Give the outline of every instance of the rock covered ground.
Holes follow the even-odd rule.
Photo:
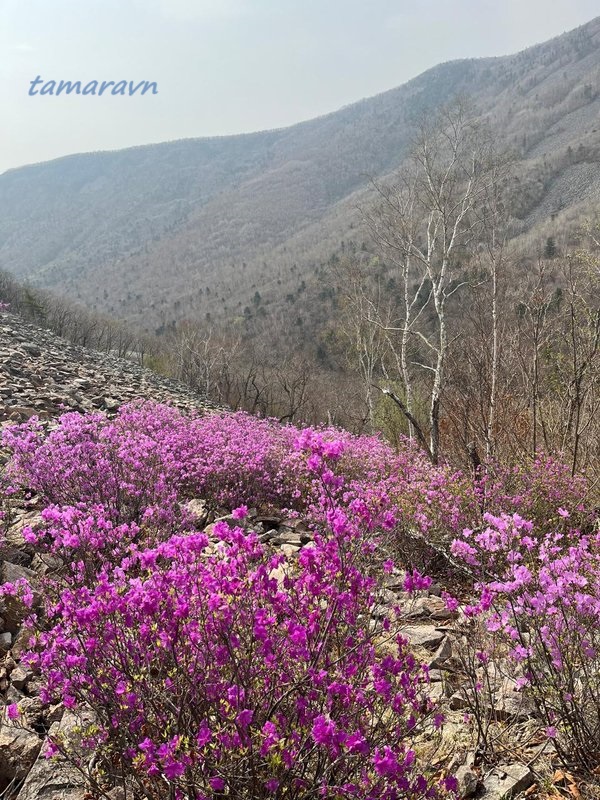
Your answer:
[[[208,398],[201,396],[184,385],[160,376],[128,360],[73,345],[50,331],[25,321],[16,314],[0,312],[0,424],[23,422],[35,414],[42,420],[49,420],[67,411],[85,412],[96,411],[114,412],[124,403],[140,398],[148,398],[186,410],[209,410],[218,408]],[[59,710],[43,714],[31,674],[18,665],[22,639],[18,636],[19,616],[5,608],[0,624],[0,652],[4,655],[0,670],[0,689],[6,700],[25,701],[26,719],[33,729],[38,728],[41,736],[3,726],[0,730],[0,798],[60,800],[67,797],[76,800],[85,796],[84,790],[79,787],[77,777],[68,767],[38,757],[43,739],[43,733],[49,725],[68,727],[74,723]],[[0,577],[3,582],[25,575],[32,576],[43,565],[32,563],[18,532],[38,517],[33,505],[19,510],[10,541],[3,546]]]
[[[526,761],[538,760],[542,748],[538,739],[521,750],[519,759],[490,768],[478,763],[478,754],[471,749],[469,739],[461,729],[465,711],[461,651],[467,631],[461,613],[448,610],[437,585],[416,594],[404,592],[401,577],[390,576],[373,613],[383,617],[400,603],[404,610],[403,634],[408,638],[416,655],[429,666],[431,680],[430,695],[441,703],[446,715],[446,737],[437,757],[448,764],[458,779],[460,796],[496,800],[529,796],[539,798],[544,796],[530,791],[535,788],[536,776]],[[26,634],[19,626],[25,609],[13,601],[4,605],[0,638],[3,664],[0,668],[0,693],[7,704],[18,703],[26,726],[5,722],[0,730],[0,797],[15,800],[87,800],[92,797],[82,783],[80,775],[64,761],[45,759],[43,752],[45,733],[62,731],[71,736],[80,722],[61,707],[43,705],[38,697],[39,683],[33,671],[18,664]],[[53,567],[51,558],[34,555],[21,536],[24,527],[35,524],[39,517],[35,508],[29,507],[18,513],[3,550],[2,580],[13,582],[23,577],[35,586],[36,577]],[[272,515],[263,517],[251,511],[245,524],[248,529],[259,533],[261,542],[284,553],[288,559],[294,559],[303,547],[311,545],[312,533],[301,519]],[[510,681],[499,672],[491,713],[498,723],[528,730],[532,714]],[[231,515],[209,515],[203,499],[189,501],[187,506],[210,537],[217,520],[222,519],[232,526],[239,524]],[[121,789],[108,790],[107,797],[124,800]]]
[[[2,312],[0,316],[0,421],[22,422],[35,414],[44,420],[68,411],[88,412],[96,410],[115,411],[121,404],[141,397],[173,405],[182,410],[199,410],[216,408],[214,403],[183,385],[160,376],[128,360],[75,346],[51,332],[27,322],[14,314]]]

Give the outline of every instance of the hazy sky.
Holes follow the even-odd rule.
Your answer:
[[[590,21],[600,10],[596,0],[331,0],[0,0],[0,170],[76,152],[115,148],[179,138],[234,133],[284,126],[325,113],[398,85],[439,62],[457,58],[508,54]],[[43,80],[157,81],[159,94],[143,96],[28,96],[30,82],[39,74]]]

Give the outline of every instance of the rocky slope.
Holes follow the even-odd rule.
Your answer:
[[[35,414],[44,420],[67,411],[84,412],[98,410],[113,412],[123,403],[140,398],[149,399],[175,406],[183,410],[201,410],[217,408],[211,401],[183,385],[162,377],[130,361],[72,345],[49,331],[27,322],[17,315],[1,312],[0,317],[0,421],[23,421]]]
[[[25,421],[35,414],[42,420],[49,420],[66,411],[84,412],[98,410],[112,414],[121,404],[138,399],[150,399],[189,411],[213,410],[217,407],[206,398],[173,381],[163,378],[133,362],[72,345],[49,331],[27,322],[16,314],[0,312],[0,424]],[[61,760],[48,761],[41,753],[45,730],[72,734],[77,722],[59,707],[43,708],[32,672],[18,664],[24,639],[20,631],[22,609],[5,601],[0,605],[0,693],[7,703],[18,702],[23,712],[23,724],[11,725],[5,715],[0,717],[0,798],[25,800],[83,800],[89,796],[77,771]],[[15,511],[14,523],[6,538],[0,545],[0,582],[26,577],[35,584],[36,572],[45,570],[45,564],[33,560],[20,534],[24,526],[35,522],[38,518],[35,497],[29,503]]]

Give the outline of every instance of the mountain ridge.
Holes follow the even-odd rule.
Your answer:
[[[596,203],[600,181],[596,120],[600,115],[600,16],[585,25],[513,55],[454,60],[433,67],[404,84],[316,118],[288,127],[222,137],[193,138],[99,153],[75,154],[0,174],[0,266],[25,280],[65,293],[91,307],[148,328],[157,328],[181,319],[219,315],[230,320],[241,317],[256,292],[270,286],[263,301],[279,316],[285,307],[284,298],[298,289],[315,266],[326,261],[344,240],[364,238],[355,206],[368,200],[369,177],[381,178],[394,172],[405,158],[416,120],[457,95],[469,93],[477,113],[492,126],[501,144],[516,151],[523,162],[516,210],[521,234],[537,228],[543,237],[552,226],[552,214],[568,218],[583,200]]]

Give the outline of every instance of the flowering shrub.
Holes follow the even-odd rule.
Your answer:
[[[87,743],[114,778],[133,781],[146,798],[270,797],[433,798],[452,788],[423,771],[414,743],[425,729],[429,738],[441,721],[427,695],[427,671],[415,662],[398,632],[395,614],[377,623],[371,615],[389,551],[408,568],[407,591],[428,585],[413,569],[430,546],[446,545],[479,581],[468,615],[482,620],[509,656],[522,688],[532,696],[563,758],[598,765],[598,755],[589,744],[600,736],[599,589],[599,540],[583,501],[587,487],[555,462],[541,458],[526,470],[487,469],[476,481],[445,466],[433,467],[409,444],[397,454],[377,437],[358,437],[332,429],[298,429],[239,413],[189,418],[167,407],[144,403],[123,407],[117,416],[65,414],[49,433],[35,420],[5,429],[2,443],[12,451],[6,471],[6,494],[37,493],[45,506],[40,526],[23,534],[35,551],[59,556],[62,568],[48,572],[37,592],[43,602],[42,615],[29,621],[35,639],[29,658],[42,677],[46,699],[60,699],[69,709],[94,709],[97,723],[86,731]],[[314,531],[314,542],[289,562],[262,545],[245,518],[250,507],[304,514]],[[204,498],[211,510],[230,509],[232,520],[214,524],[210,541],[184,507],[190,498]],[[481,646],[472,670],[474,688],[493,654]],[[32,605],[32,589],[22,582],[2,589]]]
[[[161,420],[152,419],[149,409],[140,407],[135,416],[129,408],[112,423],[101,413],[82,416],[76,413],[69,413],[62,416],[57,427],[46,436],[43,427],[35,418],[22,425],[8,427],[3,432],[3,442],[13,453],[7,469],[8,476],[13,482],[41,495],[44,502],[59,505],[101,506],[107,516],[116,523],[139,521],[145,510],[152,507],[172,508],[181,479],[182,460],[177,456],[184,419],[170,408],[161,409]]]
[[[310,490],[311,475],[294,444],[298,430],[242,413],[213,415],[189,419],[174,409],[149,403],[139,403],[123,407],[115,419],[110,421],[104,414],[65,414],[59,420],[58,426],[46,436],[43,428],[35,418],[22,425],[10,426],[3,431],[3,443],[13,452],[8,472],[15,482],[41,494],[45,502],[61,505],[102,505],[116,522],[140,521],[140,515],[147,507],[173,505],[174,496],[204,496],[215,506],[236,506],[243,501],[263,506],[291,507],[304,503]],[[348,466],[356,465],[363,452],[363,443],[346,433],[346,438],[356,443],[356,454],[347,456]],[[328,431],[323,436],[339,438],[339,431]]]
[[[82,418],[67,414],[47,437],[35,424],[8,431],[5,440],[15,451],[9,470],[12,480],[40,493],[47,503],[40,528],[23,533],[33,548],[59,556],[65,567],[44,577],[42,614],[29,620],[33,640],[26,659],[42,676],[44,701],[58,700],[76,712],[94,711],[95,722],[84,729],[82,754],[69,753],[85,771],[91,749],[110,782],[126,783],[147,798],[279,797],[300,798],[436,798],[453,791],[453,779],[441,780],[425,770],[413,744],[424,731],[430,740],[443,721],[427,694],[428,672],[412,656],[393,617],[374,618],[378,583],[365,565],[372,556],[379,532],[397,524],[385,483],[390,476],[386,447],[377,440],[364,441],[328,430],[300,432],[241,415],[188,420],[167,409],[145,406],[126,409],[112,423],[99,415]],[[315,529],[314,541],[291,562],[264,546],[244,521],[249,503],[267,505],[280,498],[309,514]],[[181,511],[181,500],[196,493],[230,507],[247,493],[249,501],[233,510],[231,524],[221,521],[212,526],[210,541]],[[31,591],[21,584],[2,588],[31,605]],[[422,588],[428,582],[415,573],[407,579],[406,590]],[[65,750],[65,743],[55,738],[49,752]]]
[[[434,708],[423,691],[427,676],[407,651],[404,641],[370,620],[373,582],[353,566],[353,531],[316,540],[314,547],[302,550],[296,569],[286,567],[281,556],[269,555],[254,535],[218,522],[215,532],[219,543],[210,549],[205,534],[178,535],[150,550],[134,551],[115,568],[106,568],[94,587],[64,588],[47,612],[53,625],[39,636],[30,660],[45,677],[44,699],[60,698],[68,708],[82,705],[93,708],[98,722],[86,745],[97,750],[113,775],[133,778],[146,797],[163,798],[166,786],[182,797],[211,798],[216,791],[232,797],[437,797],[436,784],[423,774],[410,743]],[[396,648],[381,645],[388,637]]]
[[[596,769],[600,763],[600,747],[596,747],[600,734],[600,534],[583,535],[570,525],[569,512],[561,507],[558,512],[563,522],[550,532],[538,532],[534,525],[517,514],[496,516],[486,515],[487,528],[477,533],[467,529],[463,536],[453,542],[452,551],[482,576],[477,601],[466,608],[467,615],[484,619],[488,630],[495,636],[501,634],[510,659],[520,676],[518,684],[534,702],[564,763],[576,763],[583,768]],[[498,654],[486,653],[485,659]]]
[[[204,497],[213,508],[234,508],[243,503],[264,510],[283,509],[306,512],[320,499],[321,480],[315,481],[314,464],[302,454],[304,449],[316,446],[314,442],[337,443],[340,451],[335,460],[336,473],[343,478],[347,503],[352,497],[374,507],[394,505],[398,536],[413,527],[425,534],[456,533],[476,517],[479,509],[468,481],[444,467],[434,469],[417,449],[408,445],[399,455],[377,437],[359,437],[334,429],[298,429],[241,413],[208,415],[191,419],[168,407],[147,403],[124,406],[113,421],[100,414],[64,414],[48,436],[36,419],[3,430],[3,443],[13,454],[6,473],[14,485],[41,495],[44,503],[86,509],[101,507],[114,524],[164,527],[163,535],[173,533],[181,522],[181,503],[189,497]],[[315,450],[312,454],[313,462],[322,456]],[[327,461],[334,453],[324,454]]]
[[[554,458],[543,454],[532,461],[510,467],[496,463],[488,464],[480,473],[475,489],[481,507],[492,514],[517,513],[522,517],[535,523],[537,530],[550,531],[561,519],[558,508],[568,508],[572,520],[578,527],[590,528],[593,524],[593,514],[586,502],[589,492],[588,481],[581,475],[573,477],[569,467]]]

